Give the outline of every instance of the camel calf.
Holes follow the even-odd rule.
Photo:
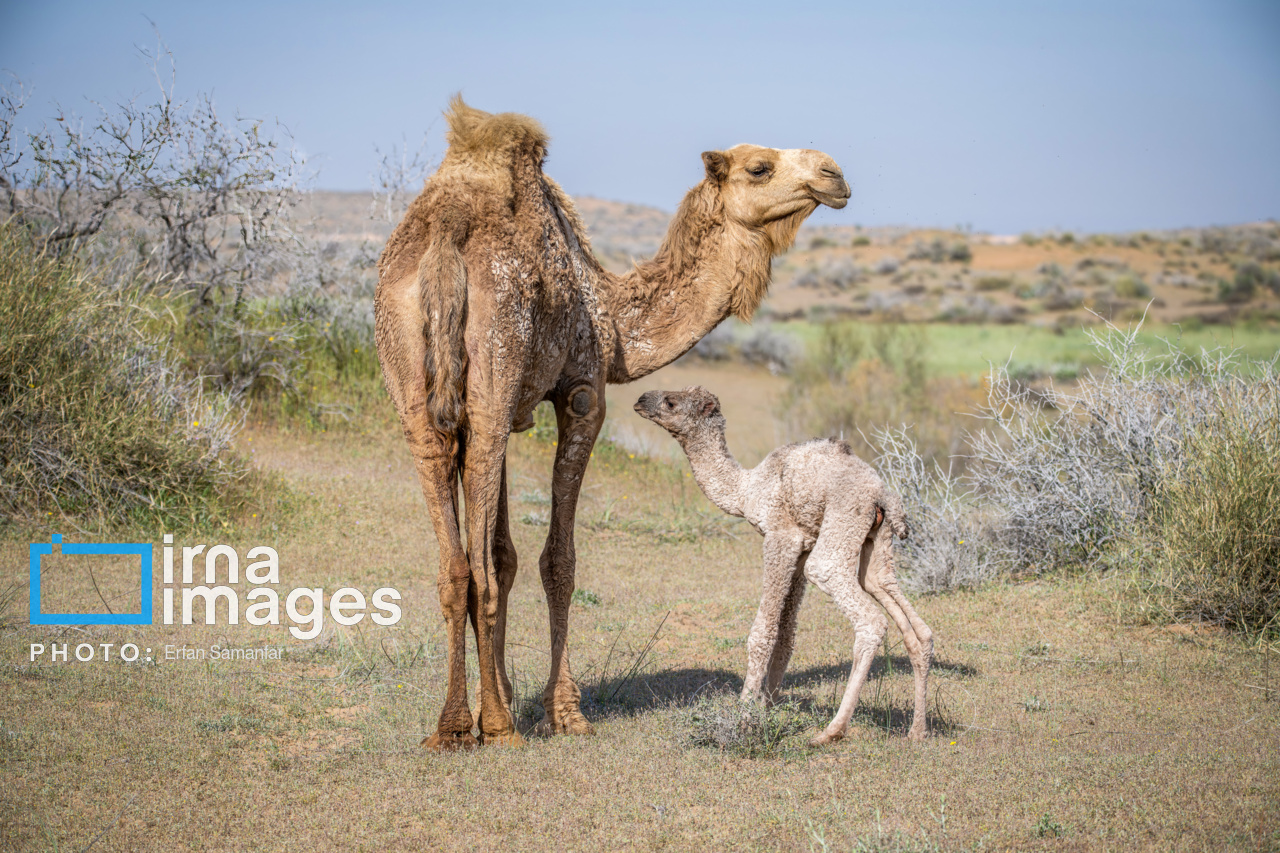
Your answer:
[[[872,602],[877,600],[902,631],[915,676],[914,716],[908,737],[916,741],[926,737],[926,679],[933,652],[932,632],[901,593],[893,568],[892,535],[884,532],[884,521],[901,539],[909,535],[900,499],[886,488],[878,475],[842,441],[820,439],[775,449],[756,468],[744,470],[729,453],[725,439],[726,422],[715,396],[700,386],[677,392],[650,391],[639,398],[634,410],[671,432],[687,453],[696,481],[708,498],[726,513],[745,518],[764,536],[764,578],[762,599],[748,639],[748,667],[742,694],[743,701],[774,701],[793,650],[797,616],[807,578],[829,595],[854,626],[855,636],[851,674],[835,719],[810,743],[818,746],[842,739],[873,660],[887,629],[887,621]]]

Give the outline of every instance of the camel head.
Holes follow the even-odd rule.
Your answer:
[[[801,223],[821,204],[837,209],[844,208],[851,194],[841,169],[831,157],[820,151],[808,149],[773,149],[742,143],[724,151],[709,151],[702,154],[708,181],[717,187],[726,217],[750,229],[765,230],[773,240],[776,254],[789,247]]]
[[[662,427],[677,438],[685,437],[702,428],[723,431],[726,423],[720,410],[719,398],[701,386],[690,386],[681,391],[650,391],[641,396],[633,408],[638,414]]]

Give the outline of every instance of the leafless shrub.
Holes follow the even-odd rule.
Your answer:
[[[1047,279],[1034,290],[1032,294],[1043,300],[1044,308],[1051,311],[1072,310],[1082,306],[1085,299],[1085,292],[1079,288],[1065,286],[1060,279]]]
[[[729,321],[716,327],[696,343],[689,354],[695,357],[710,361],[727,361],[734,357],[738,349],[737,336],[733,327]]]
[[[774,374],[787,372],[801,354],[801,348],[792,336],[777,331],[768,324],[761,324],[742,343],[740,349],[742,358],[748,362],[766,366]]]
[[[1109,324],[1103,331],[1088,333],[1105,364],[1102,370],[1085,374],[1073,392],[1052,388],[1033,391],[1010,376],[1007,366],[992,368],[987,401],[979,413],[989,428],[969,434],[975,460],[970,469],[977,490],[1003,516],[1002,535],[1019,568],[1038,571],[1095,561],[1111,543],[1131,534],[1135,521],[1147,515],[1161,480],[1177,470],[1189,441],[1224,388],[1242,382],[1238,354],[1223,350],[1204,351],[1191,358],[1170,345],[1166,354],[1154,355],[1138,341],[1141,323],[1123,331]],[[1273,370],[1265,381],[1277,382]]]
[[[934,263],[953,262],[967,263],[972,260],[972,252],[967,242],[963,240],[949,243],[940,238],[936,238],[928,242],[916,240],[907,254],[907,260],[926,260]]]
[[[1025,312],[1025,308],[997,303],[985,296],[978,294],[965,293],[945,296],[940,303],[939,319],[950,322],[973,323],[1013,323]]]
[[[841,291],[848,290],[866,278],[866,270],[847,257],[826,257],[800,273],[791,281],[794,287],[818,288],[828,287]]]
[[[153,100],[136,98],[112,105],[96,104],[97,116],[87,121],[58,107],[53,130],[45,127],[19,135],[13,127],[26,101],[10,90],[0,100],[0,192],[12,218],[48,250],[64,252],[88,248],[94,263],[124,262],[133,274],[121,278],[130,285],[143,282],[193,290],[200,306],[221,298],[224,290],[239,304],[248,285],[271,280],[298,242],[288,223],[306,175],[306,165],[283,128],[270,129],[260,120],[221,118],[210,95],[200,94],[192,104],[174,99],[175,68],[172,56],[162,44],[154,53],[144,53],[157,82]],[[123,257],[120,246],[132,247]]]
[[[709,747],[747,758],[767,757],[802,750],[804,746],[797,736],[815,727],[821,727],[823,721],[815,709],[788,703],[771,706],[742,702],[734,694],[721,690],[699,696],[681,713],[683,730],[689,744],[698,747]]]
[[[410,203],[422,189],[425,180],[437,165],[428,148],[428,132],[412,151],[406,139],[398,146],[394,145],[385,153],[375,146],[377,158],[377,167],[371,178],[373,194],[370,210],[370,218],[393,226],[401,220]]]
[[[979,507],[977,499],[948,468],[944,469],[937,461],[925,462],[906,427],[878,429],[873,436],[877,449],[876,466],[886,483],[902,497],[911,529],[911,535],[902,546],[904,561],[901,579],[908,590],[933,593],[994,580],[1008,570],[1010,556],[1003,542]]]
[[[768,322],[762,322],[754,328],[748,328],[736,320],[730,319],[702,338],[690,351],[691,356],[711,361],[723,361],[737,358],[748,363],[764,366],[775,374],[788,372],[800,356],[802,348],[792,336],[777,330]]]
[[[882,275],[891,275],[897,272],[899,268],[899,261],[895,258],[891,256],[886,256],[879,261],[874,268],[875,274]]]

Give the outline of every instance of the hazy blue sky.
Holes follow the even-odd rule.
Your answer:
[[[154,21],[177,58],[179,96],[212,89],[221,111],[283,121],[320,170],[319,187],[368,189],[375,150],[434,128],[431,145],[441,150],[439,113],[455,90],[481,109],[524,112],[540,118],[553,137],[547,170],[571,192],[674,208],[684,190],[701,177],[700,151],[747,141],[768,146],[821,148],[836,158],[852,181],[854,196],[846,210],[820,212],[817,223],[956,225],[1007,233],[1036,229],[1115,230],[1232,223],[1280,216],[1280,2],[1076,2],[801,3],[784,12],[778,2],[591,4],[163,2],[39,2],[2,0],[0,63],[33,90],[26,122],[38,122],[52,100],[87,113],[85,98],[116,99],[148,92],[149,76],[134,47],[155,44],[147,18]]]

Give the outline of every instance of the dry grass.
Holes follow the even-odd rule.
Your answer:
[[[915,601],[939,638],[929,708],[934,736],[921,746],[907,743],[911,673],[895,632],[877,661],[848,737],[836,747],[811,751],[796,730],[755,754],[691,744],[690,716],[705,697],[741,688],[745,637],[758,600],[759,542],[754,533],[663,542],[628,527],[578,528],[578,588],[592,592],[573,606],[571,644],[595,738],[536,740],[524,749],[441,756],[422,753],[415,744],[433,726],[443,693],[443,633],[434,591],[435,547],[408,456],[394,431],[372,437],[249,432],[243,449],[290,480],[301,499],[290,515],[232,523],[218,539],[239,546],[270,543],[280,550],[282,588],[395,585],[404,595],[405,616],[397,626],[329,629],[313,642],[292,641],[281,627],[238,626],[62,629],[26,626],[23,594],[9,601],[0,640],[0,690],[9,699],[0,715],[0,848],[13,850],[120,850],[361,849],[626,849],[899,850],[1038,849],[1260,850],[1280,845],[1280,704],[1276,655],[1208,629],[1131,627],[1117,620],[1114,590],[1095,580],[996,586]],[[610,507],[621,522],[706,507],[682,469],[601,447],[587,478],[580,518],[587,521]],[[829,718],[848,673],[851,630],[825,597],[813,592],[806,604],[783,700],[805,726]],[[543,528],[514,525],[522,566],[512,597],[509,645],[521,727],[532,725],[547,664],[546,610],[535,566]],[[159,649],[168,644],[286,647],[282,661],[27,664],[29,642],[130,642]],[[546,488],[552,445],[523,436],[512,440],[513,495]],[[0,590],[25,582],[26,543],[0,544]]]

